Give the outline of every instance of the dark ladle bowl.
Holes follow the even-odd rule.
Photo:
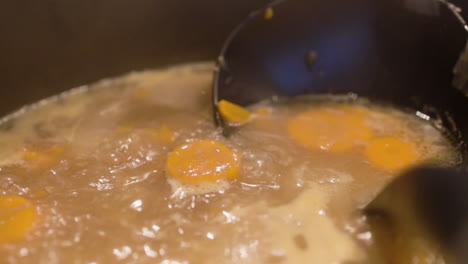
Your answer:
[[[466,161],[468,157],[467,145],[468,133],[468,107],[467,86],[468,60],[465,53],[465,60],[459,58],[466,44],[468,27],[458,13],[455,6],[443,0],[416,0],[410,1],[388,0],[356,0],[350,1],[334,0],[320,1],[298,0],[275,2],[250,14],[231,34],[226,41],[219,56],[213,84],[213,98],[215,122],[227,131],[228,127],[217,110],[218,101],[224,99],[244,106],[275,96],[293,96],[305,94],[356,94],[378,102],[388,103],[417,111],[441,122],[447,130]],[[459,60],[458,70],[465,68],[467,72],[458,75],[458,86],[454,87],[454,68]],[[272,9],[274,14],[270,20],[265,17],[265,13]]]
[[[407,108],[441,122],[463,156],[463,161],[459,169],[421,168],[406,172],[385,188],[365,210],[370,218],[376,214],[383,216],[390,222],[400,224],[393,227],[393,232],[404,233],[418,229],[442,244],[446,253],[453,256],[460,263],[466,263],[468,259],[464,254],[463,245],[468,240],[468,236],[459,233],[468,231],[468,201],[465,197],[468,186],[468,178],[461,170],[466,167],[468,158],[467,144],[468,134],[468,51],[463,52],[467,41],[468,27],[452,4],[443,0],[422,0],[406,1],[388,0],[320,1],[300,0],[274,1],[269,5],[250,14],[231,34],[226,41],[217,62],[213,85],[213,105],[215,122],[228,135],[234,131],[222,118],[217,107],[218,101],[224,99],[244,106],[277,96],[286,97],[308,94],[343,94],[352,93],[380,102]],[[385,256],[382,263],[391,262],[392,256]]]

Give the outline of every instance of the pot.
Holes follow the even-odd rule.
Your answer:
[[[235,26],[251,11],[265,6],[270,0],[229,1],[209,0],[188,1],[174,0],[96,0],[92,1],[72,0],[51,0],[39,1],[25,0],[23,1],[3,1],[0,6],[0,116],[5,115],[23,106],[72,88],[105,78],[119,75],[129,71],[160,67],[182,62],[206,60],[216,60],[224,40]],[[468,71],[468,51],[464,29],[460,26],[459,32],[446,39],[453,42],[452,49],[439,51],[444,52],[449,63],[440,67],[434,66],[428,74],[440,74],[439,83],[416,87],[411,93],[400,89],[401,94],[397,95],[388,90],[378,90],[366,91],[371,97],[421,110],[425,114],[438,118],[447,130],[463,157],[463,167],[467,166],[468,154],[468,83],[453,85],[455,64],[459,62],[458,73]],[[467,0],[456,0],[452,1],[463,9],[468,9]],[[464,48],[466,57],[459,60]],[[468,12],[461,14],[468,18]],[[418,0],[406,0],[413,3]]]
[[[131,71],[164,66],[188,61],[207,60],[214,60],[218,55],[224,40],[232,29],[251,11],[264,6],[269,0],[231,1],[200,0],[195,2],[187,1],[139,0],[135,1],[115,0],[82,1],[74,0],[66,1],[50,0],[38,2],[28,1],[5,1],[0,4],[0,88],[0,117],[25,105],[74,87],[87,84],[103,78],[115,76]],[[442,83],[428,87],[415,87],[412,98],[393,96],[388,96],[393,92],[383,89],[370,92],[373,97],[394,101],[403,100],[405,105],[420,109],[426,114],[439,118],[447,129],[466,160],[468,153],[465,142],[468,138],[468,99],[463,93],[451,86],[452,68],[440,69]],[[440,51],[446,53],[448,60],[455,61],[463,49],[466,38],[461,27],[456,37],[451,36],[450,41],[458,42],[449,50]],[[468,8],[468,4],[461,0],[454,0],[454,4]]]

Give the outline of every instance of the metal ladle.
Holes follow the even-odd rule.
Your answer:
[[[436,105],[450,104],[450,100],[458,100],[460,92],[453,88],[453,98],[441,88],[451,89],[454,66],[466,44],[468,27],[459,14],[455,6],[444,0],[355,0],[351,1],[333,0],[320,1],[302,0],[279,0],[250,14],[231,34],[226,41],[218,58],[213,85],[213,103],[215,123],[227,134],[231,133],[229,125],[224,121],[217,108],[218,102],[223,99],[244,106],[277,96],[284,97],[315,93],[340,94],[352,93],[378,101],[390,102],[395,105],[414,108],[421,107],[425,103]],[[421,168],[407,172],[388,185],[364,211],[371,216],[380,215],[399,223],[399,232],[405,232],[410,225],[427,233],[444,247],[445,252],[453,256],[455,263],[468,263],[464,249],[468,243],[468,176],[454,169]],[[462,72],[457,79],[459,83],[468,83],[467,74]],[[459,60],[458,69],[468,68],[467,64]]]
[[[350,1],[334,0],[319,1],[307,0],[282,0],[273,2],[265,7],[253,12],[233,30],[225,42],[218,58],[213,84],[213,101],[215,122],[219,127],[228,128],[217,108],[218,102],[223,99],[244,106],[277,96],[292,96],[315,93],[339,94],[353,93],[372,99],[390,102],[397,105],[415,107],[415,101],[431,103],[435,100],[426,93],[438,94],[442,97],[447,97],[442,88],[451,85],[453,68],[466,44],[468,27],[457,12],[457,7],[444,0],[354,0]]]

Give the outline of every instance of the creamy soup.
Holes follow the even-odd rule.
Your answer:
[[[375,239],[361,210],[394,177],[407,168],[422,163],[453,165],[460,159],[449,142],[426,115],[375,104],[352,96],[313,96],[265,101],[245,109],[223,102],[223,115],[238,126],[230,137],[224,137],[212,120],[210,85],[213,66],[209,62],[178,66],[165,70],[137,72],[76,89],[52,99],[33,105],[3,120],[0,133],[0,263],[155,263],[168,264],[227,263],[284,264],[317,263],[326,264],[373,263]],[[398,257],[399,263],[446,263],[439,251],[429,243],[422,242],[417,250],[412,249]]]

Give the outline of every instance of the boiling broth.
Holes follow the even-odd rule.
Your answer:
[[[79,88],[32,106],[4,119],[0,135],[0,195],[4,197],[24,197],[36,211],[31,227],[21,233],[21,238],[0,244],[0,263],[154,263],[169,264],[208,263],[372,263],[373,235],[360,211],[384,186],[404,168],[388,168],[372,159],[372,150],[366,152],[372,139],[395,138],[411,143],[418,155],[410,165],[422,163],[453,165],[459,162],[459,157],[447,139],[429,121],[421,119],[411,112],[380,105],[352,96],[314,96],[264,101],[250,107],[253,116],[227,139],[212,122],[210,86],[213,66],[209,63],[196,63],[159,70],[138,72]],[[217,142],[237,155],[241,164],[234,178],[189,182],[168,173],[168,157],[178,147],[201,140]],[[308,111],[324,111],[333,115],[351,112],[362,116],[369,133],[347,142],[336,151],[322,144],[317,148],[296,138],[291,120]],[[429,262],[412,262],[420,252],[409,253],[401,263],[445,263],[437,249],[427,246],[424,251]],[[349,130],[336,133],[337,137],[355,130],[353,122]],[[324,123],[337,121],[333,118]]]

